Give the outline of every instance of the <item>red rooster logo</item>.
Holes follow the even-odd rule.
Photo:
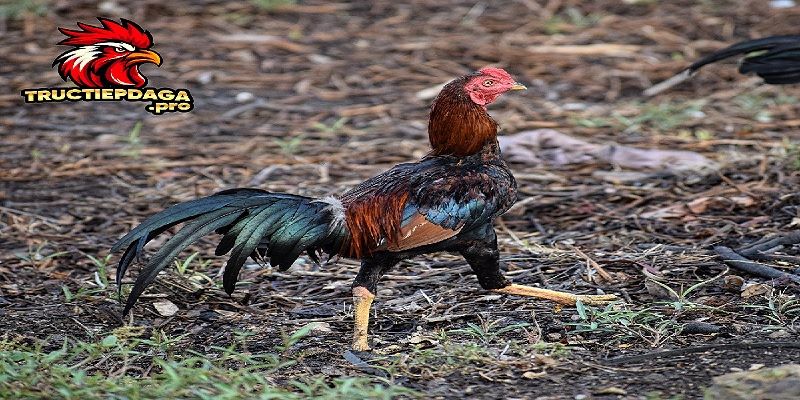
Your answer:
[[[147,84],[147,78],[143,76],[139,70],[139,66],[144,63],[153,63],[160,67],[162,61],[160,55],[149,48],[153,45],[153,39],[151,34],[132,21],[121,19],[121,24],[107,18],[97,18],[103,26],[94,26],[82,23],[76,23],[83,30],[58,29],[69,38],[60,41],[60,45],[76,46],[60,55],[54,61],[53,66],[58,65],[58,72],[64,81],[71,80],[80,88],[111,88],[130,87],[141,88]]]

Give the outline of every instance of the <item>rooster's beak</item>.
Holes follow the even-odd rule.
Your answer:
[[[150,62],[160,66],[162,62],[162,60],[159,54],[153,51],[145,49],[141,49],[129,54],[125,57],[128,65],[138,64]]]
[[[527,87],[520,83],[516,82],[510,87],[510,90],[526,90],[527,88]]]

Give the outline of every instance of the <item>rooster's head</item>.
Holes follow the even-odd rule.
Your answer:
[[[74,46],[75,47],[63,53],[56,58],[53,65],[58,65],[58,72],[64,80],[72,80],[78,87],[89,88],[144,87],[148,80],[139,72],[139,65],[145,63],[160,65],[162,61],[160,55],[149,48],[153,45],[152,35],[135,23],[124,19],[120,23],[104,18],[98,18],[102,26],[94,26],[82,23],[76,24],[82,30],[58,29],[69,38],[63,40],[58,44]]]
[[[493,102],[502,94],[510,90],[525,90],[525,86],[515,81],[508,72],[503,69],[499,68],[486,67],[471,76],[464,85],[464,89],[475,104],[485,106]]]

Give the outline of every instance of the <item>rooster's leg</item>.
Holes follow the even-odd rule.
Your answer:
[[[354,328],[352,349],[358,351],[369,351],[368,338],[368,332],[369,314],[371,309],[371,305],[375,296],[366,288],[362,286],[357,286],[352,289],[354,308]]]
[[[382,254],[363,260],[361,267],[352,287],[353,300],[354,304],[354,328],[352,349],[358,351],[369,351],[368,338],[368,330],[369,316],[373,300],[377,291],[377,283],[387,270],[396,264],[399,260],[387,254]]]
[[[615,295],[580,295],[522,285],[513,284],[504,277],[500,271],[499,254],[497,247],[496,236],[492,228],[483,240],[472,242],[459,249],[459,251],[475,272],[481,286],[485,289],[501,293],[533,297],[550,300],[565,305],[574,305],[579,300],[585,304],[604,304],[618,299]]]

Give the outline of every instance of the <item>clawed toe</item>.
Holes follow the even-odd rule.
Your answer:
[[[518,295],[539,298],[550,300],[563,305],[573,306],[579,301],[588,305],[604,305],[619,299],[617,296],[612,294],[598,295],[577,295],[570,293],[515,284],[511,284],[507,286],[499,289],[494,289],[494,291],[507,294]]]
[[[372,350],[370,346],[365,341],[361,342],[354,342],[350,348],[354,351],[364,352],[368,352]]]

